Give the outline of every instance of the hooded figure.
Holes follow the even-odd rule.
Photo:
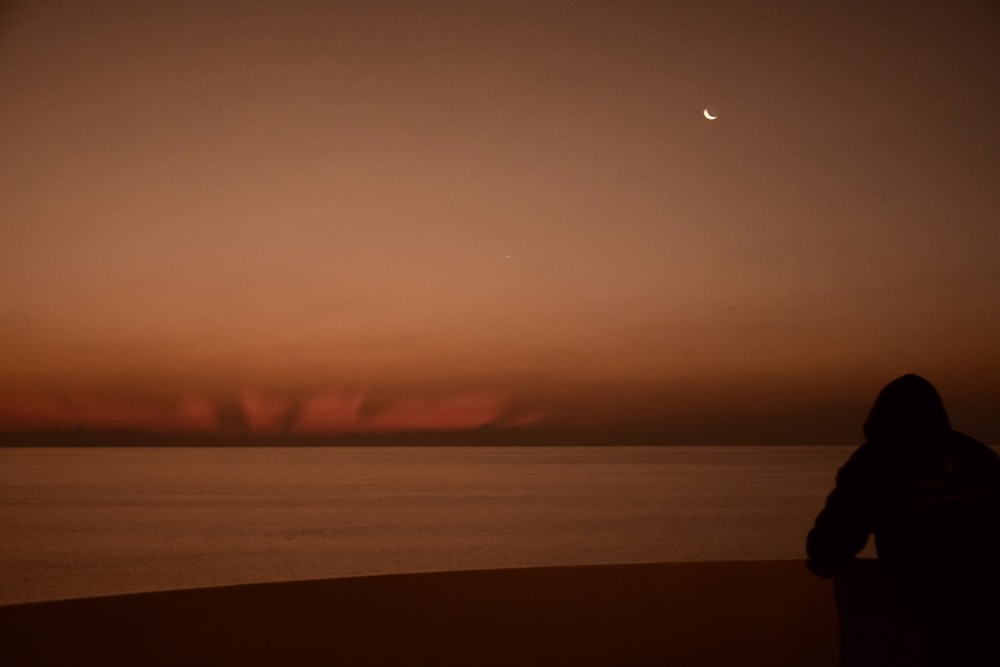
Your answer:
[[[837,482],[806,541],[810,569],[821,576],[833,576],[844,568],[874,535],[877,554],[890,578],[930,629],[933,664],[1000,664],[1000,570],[1000,457],[988,447],[952,429],[939,394],[931,384],[917,375],[906,375],[891,382],[880,392],[864,425],[865,442],[838,472]]]

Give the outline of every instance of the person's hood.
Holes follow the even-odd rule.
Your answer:
[[[868,442],[875,444],[898,445],[911,444],[916,446],[943,442],[952,429],[941,398],[932,384],[918,375],[907,374],[891,382],[879,393],[864,425],[864,433]]]

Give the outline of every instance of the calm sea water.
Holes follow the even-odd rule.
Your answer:
[[[412,571],[619,562],[803,558],[804,537],[850,450],[840,447],[560,448],[150,448],[0,449],[0,603],[197,586]]]

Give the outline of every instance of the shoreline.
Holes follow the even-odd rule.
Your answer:
[[[166,665],[170,664],[531,665],[683,664],[688,665],[837,665],[838,649],[837,613],[832,583],[809,574],[802,560],[585,565],[392,574],[199,588],[15,604],[0,607],[0,626],[5,652],[17,664]]]

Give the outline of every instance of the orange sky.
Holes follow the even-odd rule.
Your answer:
[[[960,428],[1000,439],[1000,195],[1000,11],[990,2],[957,2],[935,9],[872,9],[868,3],[596,3],[122,2],[22,2],[0,13],[0,429],[82,425],[232,433],[311,433],[529,425],[632,432],[660,441],[853,441],[876,390],[903,372],[919,372],[938,385]],[[706,104],[719,105],[718,121],[701,117]]]

